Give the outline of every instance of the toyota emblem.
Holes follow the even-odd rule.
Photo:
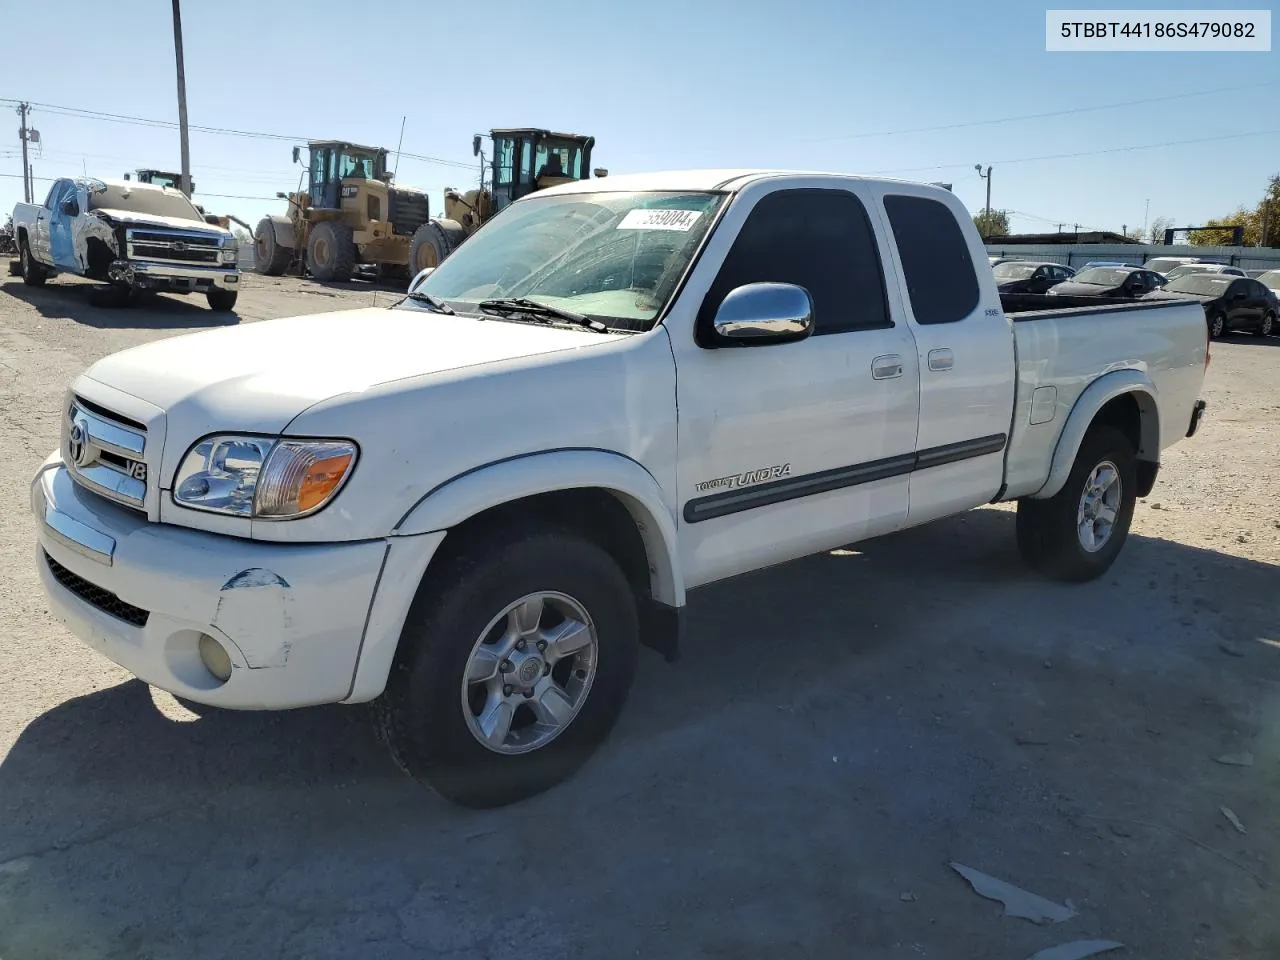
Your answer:
[[[89,452],[87,422],[81,420],[72,424],[68,439],[68,452],[72,461],[76,466],[83,467],[89,462]]]

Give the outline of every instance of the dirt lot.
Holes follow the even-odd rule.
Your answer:
[[[1021,960],[1054,943],[1102,937],[1127,944],[1111,957],[1280,958],[1280,819],[1280,341],[1241,337],[1214,346],[1203,431],[1169,453],[1154,495],[1138,508],[1133,538],[1109,577],[1079,588],[1046,583],[1022,570],[1014,548],[1011,511],[996,507],[711,588],[695,596],[685,659],[672,666],[647,653],[621,727],[602,752],[573,782],[521,806],[477,814],[449,807],[397,773],[375,740],[363,708],[333,707],[278,714],[192,713],[81,647],[50,618],[34,572],[28,479],[57,441],[61,390],[90,361],[120,348],[219,321],[197,299],[111,312],[87,306],[84,285],[62,281],[36,292],[11,279],[0,290],[0,916],[0,958],[88,958],[433,957],[1003,958]],[[249,277],[238,321],[371,304],[375,292]],[[955,860],[1078,910],[1066,922],[1035,925],[976,895],[948,865]],[[1249,753],[1251,767],[1215,759]]]

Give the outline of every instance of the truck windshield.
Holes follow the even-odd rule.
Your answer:
[[[106,190],[89,193],[89,209],[115,210],[184,219],[204,223],[204,219],[187,198],[180,192],[166,188],[158,189],[150,187],[140,188],[127,184],[106,184]]]
[[[512,204],[446,259],[418,289],[459,312],[479,312],[479,301],[497,298],[526,298],[600,320],[616,330],[648,330],[674,293],[724,199],[722,194],[703,192],[599,192],[535,197]],[[405,308],[426,309],[406,300]]]

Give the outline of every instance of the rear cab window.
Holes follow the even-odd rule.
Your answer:
[[[950,208],[941,202],[925,197],[886,193],[883,202],[900,258],[913,315],[918,324],[940,324],[957,322],[971,315],[979,304],[980,292],[968,242]]]

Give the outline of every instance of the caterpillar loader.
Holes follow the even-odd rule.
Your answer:
[[[443,217],[428,219],[413,234],[409,257],[413,273],[437,266],[492,216],[517,199],[537,190],[563,183],[589,178],[591,154],[595,137],[554,132],[535,128],[502,128],[489,131],[493,146],[487,187],[482,174],[480,187],[463,192],[452,188],[445,190]],[[473,138],[473,154],[480,156],[482,135]],[[595,176],[607,176],[607,170],[596,169]]]
[[[290,271],[303,273],[321,281],[349,281],[360,265],[375,265],[381,275],[401,279],[408,276],[411,243],[416,231],[430,219],[429,203],[425,192],[395,185],[386,165],[388,150],[338,141],[309,141],[307,163],[296,192],[276,194],[288,203],[287,214],[263,217],[254,232],[257,272],[274,276]],[[294,162],[301,162],[301,147],[294,147]]]

